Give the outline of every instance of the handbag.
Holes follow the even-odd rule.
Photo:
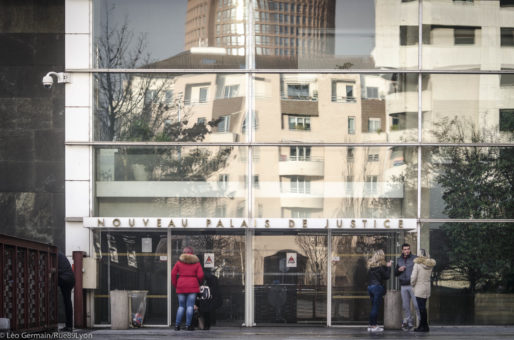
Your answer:
[[[208,300],[212,298],[210,287],[206,284],[205,280],[201,286],[200,284],[200,292],[198,298],[201,300]]]

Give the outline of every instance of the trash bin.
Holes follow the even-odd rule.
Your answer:
[[[385,296],[384,305],[384,329],[400,329],[402,321],[402,309],[401,292],[397,290],[388,290]]]
[[[129,323],[130,327],[137,328],[142,327],[145,315],[146,309],[146,303],[147,295],[148,291],[144,290],[134,290],[132,291],[128,291],[128,310],[130,310],[130,318]]]
[[[116,329],[116,330],[129,328],[129,312],[128,295],[128,291],[124,290],[111,290],[110,293],[110,303],[111,329]]]

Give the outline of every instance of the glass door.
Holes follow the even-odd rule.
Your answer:
[[[396,257],[398,234],[393,232],[383,233],[374,232],[369,234],[363,233],[358,234],[352,233],[340,233],[334,232],[332,235],[332,252],[331,257],[332,283],[332,295],[331,299],[332,311],[332,324],[367,324],[371,307],[369,296],[367,290],[367,261],[369,257],[375,250],[382,249],[386,254],[386,260],[393,259]],[[394,276],[391,268],[391,278],[387,283],[386,289],[391,289],[394,284]],[[379,315],[379,320],[383,320],[383,308],[381,308]]]
[[[142,290],[147,291],[146,313],[144,319],[144,325],[165,325],[167,321],[167,243],[167,237],[166,232],[138,231],[96,231],[94,235],[95,256],[98,262],[99,289],[95,290],[94,298],[95,318],[95,324],[110,324],[110,316],[109,291],[114,290]]]
[[[302,323],[321,324],[326,324],[327,255],[327,234],[322,232],[318,233],[286,230],[278,232],[262,231],[256,231],[253,242],[254,266],[254,281],[255,321],[257,325],[268,324],[298,324]]]
[[[195,253],[199,258],[204,271],[210,271],[218,280],[218,292],[221,296],[222,304],[214,314],[215,320],[211,320],[211,325],[240,326],[244,320],[244,310],[245,306],[244,287],[245,252],[245,240],[244,231],[221,231],[217,230],[187,231],[181,231],[173,230],[171,237],[171,268],[178,260],[184,247],[189,246],[193,248]],[[175,289],[171,290],[171,320],[174,325],[178,303]]]

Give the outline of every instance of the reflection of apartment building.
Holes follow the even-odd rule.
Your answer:
[[[335,0],[318,0],[314,1],[294,0],[283,1],[262,0],[254,2],[254,22],[256,55],[285,56],[329,55],[334,53],[334,46],[333,31],[335,24]],[[203,46],[224,47],[229,55],[244,55],[246,43],[246,21],[247,15],[246,0],[219,0],[215,1],[201,0],[189,0],[186,19],[186,32],[185,49],[189,51],[193,47]]]
[[[422,54],[422,69],[502,70],[514,68],[514,45],[512,37],[514,17],[511,1],[459,1],[440,0],[423,3]],[[425,74],[422,78],[422,102],[424,138],[433,141],[437,138],[434,134],[442,120],[457,118],[469,125],[467,131],[472,126],[495,132],[502,132],[507,124],[509,113],[514,104],[511,98],[512,80],[510,75],[490,76]],[[376,10],[376,19],[377,42],[373,54],[377,67],[396,68],[403,66],[417,67],[418,40],[417,1],[403,1],[393,4],[377,1]],[[416,100],[406,101],[411,104],[402,109],[395,107],[388,107],[387,114],[391,126],[397,128],[414,128],[417,123],[414,118],[417,110]],[[417,79],[407,76],[409,88],[403,95],[417,97]],[[393,13],[406,17],[401,23]],[[392,45],[397,53],[388,53]],[[381,32],[396,32],[396,34],[381,34]],[[472,138],[468,133],[466,140]]]
[[[172,102],[162,122],[182,120],[188,125],[214,123],[203,141],[210,143],[244,142],[248,138],[249,128],[253,129],[254,139],[259,142],[277,142],[289,144],[278,147],[261,147],[252,149],[253,166],[251,170],[255,196],[256,215],[262,217],[265,210],[268,216],[301,218],[331,216],[378,216],[387,213],[376,208],[388,206],[387,216],[401,216],[406,190],[398,179],[411,159],[406,160],[406,149],[398,147],[321,147],[303,144],[343,141],[350,143],[368,142],[383,143],[406,130],[389,127],[386,115],[386,98],[393,87],[390,77],[378,75],[324,74],[259,74],[252,79],[256,95],[252,126],[248,127],[244,99],[247,87],[245,75],[236,74],[189,74],[165,80],[161,83],[154,79],[153,87],[165,86],[158,91],[150,90],[146,91],[162,96],[156,102]],[[201,197],[221,198],[213,215],[242,217],[247,185],[247,147],[233,149],[229,165],[210,174],[206,184],[199,184],[198,190],[190,190]],[[177,187],[186,184],[168,183]],[[211,189],[199,190],[206,185]]]

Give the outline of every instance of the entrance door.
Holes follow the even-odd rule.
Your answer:
[[[165,325],[167,321],[167,236],[166,232],[138,231],[124,231],[96,231],[94,235],[95,256],[99,261],[98,279],[99,289],[95,290],[94,298],[95,314],[95,324],[110,324],[110,317],[109,291],[114,290],[142,290],[147,291],[146,311],[144,321],[145,325]]]
[[[326,296],[327,274],[327,233],[320,233],[292,231],[288,230],[279,232],[256,231],[253,242],[254,266],[254,279],[255,323],[260,324],[287,324],[310,323],[326,324]]]
[[[361,323],[366,324],[369,318],[369,313],[371,308],[369,296],[367,290],[367,261],[374,250],[382,249],[386,254],[386,260],[394,259],[397,248],[398,233],[389,232],[389,233],[350,234],[338,233],[334,232],[332,236],[332,262],[331,266],[332,274],[332,324],[357,324]],[[390,289],[394,283],[394,276],[391,270],[391,278],[388,282],[386,288]],[[383,308],[380,308],[379,321],[383,319]]]
[[[217,230],[189,231],[181,231],[173,230],[171,235],[172,267],[178,260],[184,247],[191,246],[200,260],[204,271],[209,271],[218,278],[218,289],[223,303],[216,311],[214,316],[216,320],[214,325],[240,326],[244,320],[244,309],[245,305],[244,292],[245,242],[244,231],[232,231],[228,232]],[[171,304],[171,323],[175,323],[178,300],[174,289],[172,289]]]

